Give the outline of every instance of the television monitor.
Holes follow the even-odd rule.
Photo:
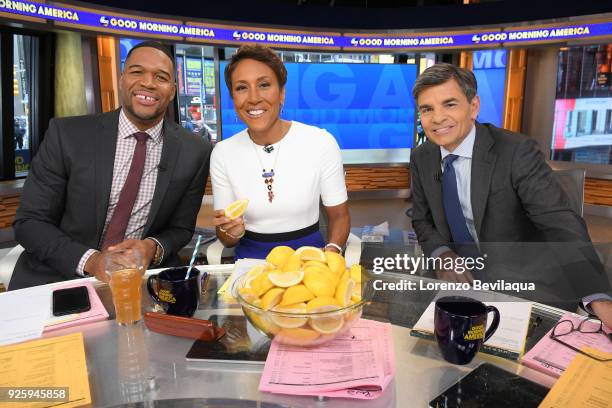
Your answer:
[[[567,47],[560,50],[559,59],[551,152],[551,159],[569,162],[608,165],[612,163],[612,44]]]
[[[484,123],[490,123],[498,127],[502,127],[503,123],[504,95],[505,90],[506,68],[507,50],[501,49],[499,50],[482,50],[473,52],[473,72],[476,78],[478,86],[478,93],[481,103],[478,117],[478,121]]]
[[[308,63],[285,63],[288,73],[285,102],[281,116],[285,120],[294,120],[326,129],[335,137],[342,151],[344,162],[348,164],[369,163],[408,163],[415,136],[415,108],[411,93],[418,69],[415,64]],[[224,71],[227,61],[220,64],[221,79],[220,102],[222,122],[222,138],[229,138],[246,127],[235,114],[231,97],[225,84]]]

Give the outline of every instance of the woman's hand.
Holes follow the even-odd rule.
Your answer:
[[[234,244],[244,235],[245,229],[244,220],[242,216],[232,219],[226,218],[224,210],[216,210],[214,213],[213,224],[217,229],[217,236],[225,243],[228,241]]]

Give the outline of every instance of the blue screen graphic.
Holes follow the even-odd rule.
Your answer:
[[[473,52],[473,71],[477,81],[478,87],[478,94],[480,97],[480,112],[478,116],[478,121],[484,123],[491,123],[501,128],[503,121],[504,95],[506,68],[506,58],[507,54],[506,50],[486,50]]]
[[[310,64],[288,63],[286,67],[288,72],[285,103],[281,117],[287,120],[294,120],[326,129],[336,138],[341,149],[374,149],[409,148],[413,147],[415,111],[411,93],[417,70],[416,65],[394,64],[334,64],[316,63]],[[222,132],[223,138],[228,138],[246,128],[235,113],[229,92],[225,84],[224,69],[228,62],[222,62],[220,67],[221,77],[221,92]]]
[[[120,50],[120,61],[121,71],[123,69],[128,52],[136,45],[146,40],[141,39],[125,38],[121,37],[119,42]]]

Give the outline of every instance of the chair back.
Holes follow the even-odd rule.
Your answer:
[[[573,169],[553,170],[553,174],[566,193],[570,202],[570,206],[579,216],[583,217],[584,195],[585,176],[586,170],[582,168]]]

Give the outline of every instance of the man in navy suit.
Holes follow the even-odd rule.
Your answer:
[[[414,83],[413,94],[428,141],[412,151],[411,168],[413,203],[413,226],[426,256],[453,259],[460,257],[476,257],[484,253],[497,254],[497,258],[514,258],[510,268],[486,268],[489,280],[500,278],[539,282],[540,295],[547,290],[564,300],[577,299],[601,291],[609,291],[609,282],[594,251],[583,219],[570,208],[568,198],[533,140],[525,136],[476,121],[480,107],[476,79],[471,71],[448,64],[437,64],[425,70]],[[592,311],[608,317],[612,298],[605,294],[599,294],[594,298],[585,299]],[[437,271],[439,279],[458,282],[471,282],[475,277],[469,272],[457,273],[452,268]],[[541,272],[553,259],[562,265],[549,274]],[[541,264],[518,261],[532,255],[546,263]],[[552,254],[541,243],[565,243],[552,245]],[[574,267],[578,258],[582,269]]]

